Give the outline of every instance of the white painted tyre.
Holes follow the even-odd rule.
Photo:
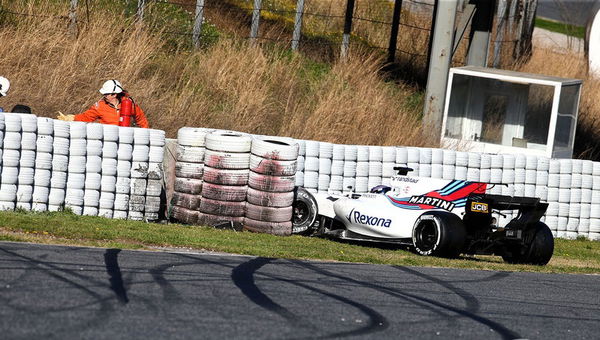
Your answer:
[[[342,160],[333,160],[331,166],[331,174],[337,176],[343,176],[344,172],[344,161]]]
[[[146,179],[138,178],[132,178],[131,182],[130,183],[130,191],[131,195],[136,195],[145,196],[146,194],[147,181]]]
[[[86,173],[85,180],[84,188],[87,190],[100,190],[101,186],[101,177],[100,173]]]
[[[329,188],[330,180],[330,176],[326,174],[319,174],[318,181],[317,189],[320,191],[327,191]]]
[[[303,180],[304,184],[303,186],[307,188],[312,188],[316,189],[318,186],[318,180],[319,176],[318,172],[314,171],[305,171],[303,176],[304,178]]]
[[[16,201],[17,196],[17,185],[15,184],[1,183],[0,188],[0,201],[7,202],[12,202]]]
[[[102,170],[102,158],[99,156],[87,156],[86,158],[86,162],[85,169],[86,173],[99,174]]]
[[[325,158],[332,159],[333,155],[333,145],[332,143],[324,142],[320,142],[319,145],[319,158]]]
[[[23,185],[19,184],[17,187],[17,196],[16,198],[17,202],[31,202],[32,198],[33,190],[33,186],[31,185]]]
[[[150,133],[150,146],[163,147],[166,143],[165,135],[166,135],[165,131],[156,129],[149,129]]]
[[[71,121],[73,122],[69,122],[70,138],[71,140],[78,139],[85,139],[86,137],[87,132],[86,123],[78,121]]]
[[[205,154],[205,158],[204,162],[207,166],[215,168],[224,169],[248,169],[250,162],[250,153],[227,153],[218,151],[214,151],[207,149]]]
[[[52,153],[53,151],[53,137],[50,135],[38,135],[37,137],[36,144],[36,148],[37,152],[43,152]]]
[[[160,180],[163,179],[163,175],[164,173],[163,168],[163,164],[161,163],[151,162],[149,163],[148,164],[148,179],[156,180]]]
[[[35,169],[34,178],[34,184],[37,186],[50,187],[51,171],[48,169],[41,169],[37,168]]]
[[[181,193],[185,193],[197,195],[202,193],[202,185],[203,181],[198,179],[182,178],[176,178],[174,184],[174,190]]]
[[[246,200],[246,195],[248,188],[247,186],[228,186],[204,182],[202,189],[202,199],[206,198],[211,199],[222,201],[242,201]]]
[[[149,146],[147,145],[135,144],[133,148],[132,155],[132,161],[137,162],[148,162],[149,160]]]
[[[391,146],[385,146],[383,147],[382,148],[382,162],[395,162],[396,160],[396,148]]]
[[[67,174],[67,189],[79,189],[83,190],[85,186],[85,174],[83,173],[74,173],[70,172],[68,173]]]
[[[357,146],[353,145],[346,145],[344,148],[344,160],[347,161],[356,161],[357,157]]]
[[[103,129],[103,141],[106,142],[118,142],[119,140],[119,127],[115,125],[104,124],[102,125]]]
[[[197,210],[199,206],[200,202],[200,195],[194,195],[176,192],[174,192],[172,197],[171,204],[177,206],[185,208],[191,210]]]
[[[345,177],[356,177],[357,173],[356,174],[357,166],[357,162],[353,161],[346,161],[344,162],[343,175]]]
[[[251,204],[249,202],[246,206],[246,217],[254,220],[268,222],[286,222],[291,221],[292,217],[292,206],[284,207],[269,207]]]
[[[68,156],[69,154],[70,139],[69,138],[59,137],[55,136],[53,140],[53,153],[56,155],[63,155]]]
[[[131,161],[133,156],[133,145],[129,144],[124,144],[120,143],[119,145],[118,143],[117,158],[118,160],[122,160]]]
[[[3,146],[4,149],[19,150],[21,149],[21,142],[22,136],[21,132],[7,131],[4,133]]]
[[[269,175],[290,176],[295,174],[297,169],[297,164],[296,160],[292,160],[288,161],[273,159],[266,159],[252,154],[250,157],[250,170],[255,171],[253,172]]]
[[[337,160],[339,161],[343,161],[345,156],[345,146],[341,144],[333,144],[332,157],[332,158],[335,162]]]
[[[66,188],[67,176],[67,172],[61,171],[52,171],[50,181],[50,187],[53,188],[63,189]]]
[[[129,194],[130,191],[131,179],[127,177],[117,177],[115,187],[115,193],[118,194]],[[121,210],[123,209],[118,209]]]
[[[252,204],[261,206],[270,207],[288,207],[293,204],[294,196],[294,192],[282,192],[284,193],[262,191],[251,188],[248,188],[247,193],[247,201]]]
[[[149,157],[148,161],[151,162],[162,163],[164,159],[164,147],[162,146],[150,146],[149,151]]]
[[[160,211],[161,207],[161,201],[160,197],[148,196],[147,195],[145,202],[144,210],[145,216],[146,217],[148,213],[157,213]],[[156,218],[152,218],[156,220],[158,216],[157,215]]]
[[[99,203],[100,195],[100,191],[98,190],[91,190],[85,189],[84,192],[84,206],[93,207],[98,207]]]
[[[204,168],[204,173],[203,180],[209,183],[227,185],[247,185],[249,176],[249,171],[244,169],[245,170],[230,170],[213,168],[208,166]]]
[[[36,150],[37,135],[35,133],[31,132],[23,132],[21,135],[21,149],[24,150]]]
[[[396,163],[401,164],[407,164],[408,162],[408,151],[406,147],[396,147]]]
[[[332,163],[331,159],[327,158],[319,158],[319,166],[318,170],[319,174],[327,175],[331,174],[331,163]]]
[[[111,192],[104,192],[104,191],[100,193],[99,202],[99,208],[106,209],[114,209],[115,193]]]
[[[19,169],[18,167],[8,166],[3,166],[0,175],[0,182],[1,182],[3,186],[4,184],[15,185],[18,183]]]
[[[147,181],[146,194],[148,196],[152,196],[156,197],[161,196],[162,192],[162,181],[160,180],[148,179]]]
[[[356,146],[357,150],[357,154],[356,161],[359,162],[368,162],[369,158],[369,146],[365,145],[360,145]]]
[[[86,157],[84,156],[71,156],[69,159],[68,168],[68,172],[71,173],[77,173],[81,174],[85,173],[86,165]]]
[[[319,142],[310,140],[306,140],[308,141],[305,141],[305,157],[317,157],[318,159],[319,153]],[[255,143],[253,140],[253,144]],[[260,154],[257,155],[261,156]]]
[[[178,178],[188,178],[203,179],[204,164],[199,163],[176,162],[175,169],[175,176]]]
[[[37,116],[30,114],[18,114],[21,118],[21,128],[23,132],[29,132],[36,133],[37,131]]]
[[[133,144],[134,142],[134,132],[133,128],[129,127],[118,127],[119,137],[119,144]]]
[[[246,201],[236,202],[222,201],[210,199],[203,197],[202,198],[199,205],[199,211],[204,213],[221,216],[243,217],[245,215],[246,205]]]
[[[103,137],[104,125],[103,125],[99,123],[89,123],[87,124],[86,125],[86,131],[87,129],[86,138],[89,140],[103,140]]]
[[[132,162],[131,174],[131,178],[146,178],[148,177],[148,173],[149,165],[147,162]],[[116,164],[116,159],[115,162]]]
[[[294,190],[295,182],[294,176],[272,176],[259,174],[254,172],[250,171],[249,176],[248,185],[253,188],[259,190],[273,192],[288,192]]]
[[[4,114],[4,130],[7,132],[20,132],[22,131],[21,124],[21,115]]]
[[[203,163],[205,155],[205,147],[195,147],[189,146],[177,145],[177,152],[176,159],[177,161],[195,163]]]
[[[38,117],[37,120],[37,134],[40,135],[48,135],[50,136],[54,134],[54,120],[50,118],[44,117]]]
[[[117,161],[116,172],[116,176],[121,177],[130,177],[131,175],[131,169],[132,163],[129,161],[123,160],[119,160]],[[109,176],[107,173],[104,173],[105,176]],[[110,175],[110,176],[114,176],[115,175]]]
[[[218,130],[210,133],[205,136],[205,144],[206,148],[215,151],[230,152],[243,153],[250,152],[252,142],[252,138],[250,135],[238,132]]]
[[[178,135],[177,140],[179,145],[197,147],[205,147],[205,140],[206,134],[210,132],[210,130],[203,128],[183,127],[178,130]]]
[[[268,159],[287,160],[295,160],[298,158],[299,150],[299,146],[294,139],[282,137],[262,136],[260,137],[256,137],[252,139],[251,153],[257,156]],[[316,146],[317,150],[317,154],[320,150],[320,146]],[[317,156],[312,154],[315,152],[311,152],[311,156]],[[311,146],[311,148],[315,148],[315,146]]]
[[[134,145],[144,145],[148,146],[150,143],[150,133],[149,129],[143,128],[139,128],[135,127],[137,128],[131,128],[133,129],[134,139]]]
[[[104,158],[113,158],[117,159],[118,157],[118,153],[119,147],[118,143],[110,141],[105,141],[101,146],[100,153],[103,159]],[[88,155],[90,155],[90,147],[89,140],[88,145]],[[98,143],[94,143],[93,147],[97,147],[100,146]],[[97,153],[97,150],[96,152],[93,153]]]
[[[130,195],[128,194],[121,194],[117,193],[116,195],[115,193],[114,206],[114,210],[127,211],[129,208],[129,199]]]
[[[129,219],[133,219],[132,216],[136,216],[134,220],[138,220],[137,218],[143,219],[143,213],[145,206],[145,196],[139,195],[130,195],[129,202],[129,212],[128,210]],[[141,215],[139,214],[131,214],[134,213],[142,213]]]
[[[355,171],[356,177],[368,177],[369,173],[369,162],[365,161],[360,161],[356,163],[356,169]],[[349,174],[344,173],[344,176],[349,177]]]
[[[101,217],[112,219],[114,215],[114,213],[112,209],[108,208],[99,208],[98,211],[98,216]]]
[[[283,236],[288,236],[292,234],[292,221],[282,222],[270,222],[254,220],[250,218],[246,217],[243,222],[245,230],[258,233],[264,233]]]
[[[319,171],[319,167],[320,159],[317,157],[306,157],[304,163],[304,171],[313,171],[317,172]]]
[[[84,190],[82,189],[67,189],[65,195],[65,203],[66,205],[75,206],[83,206],[84,200]]]
[[[34,168],[21,168],[19,169],[18,178],[18,182],[19,186],[22,185],[33,185],[34,183],[34,175],[35,171]]]

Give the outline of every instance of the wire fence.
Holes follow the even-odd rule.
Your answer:
[[[274,43],[314,55],[345,56],[350,48],[368,49],[387,53],[389,62],[418,64],[422,68],[426,66],[435,8],[435,0],[216,0],[63,0],[69,12],[53,17],[67,23],[72,34],[77,34],[97,11],[109,5],[120,10],[131,23],[143,23],[151,32],[163,35],[194,48],[200,48],[222,38],[244,38],[254,43]],[[530,0],[498,0],[492,36],[491,61],[496,67],[505,59],[515,61],[527,48],[532,36],[522,33],[530,30],[535,9]],[[5,15],[50,18],[49,14],[32,12],[30,7],[16,4],[12,1],[0,0],[0,15]],[[453,60],[454,65],[464,63],[469,42],[468,29],[456,47]],[[459,7],[459,17],[465,10],[468,1],[462,1]],[[394,21],[394,14],[397,10],[398,17]],[[29,11],[21,10],[29,7]]]

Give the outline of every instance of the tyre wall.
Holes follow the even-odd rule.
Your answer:
[[[326,192],[341,193],[349,190],[351,185],[358,194],[366,192],[372,187],[379,184],[389,185],[394,166],[407,166],[415,170],[408,175],[424,177],[465,180],[507,184],[503,185],[488,186],[488,193],[518,196],[538,197],[550,205],[543,219],[557,238],[574,238],[581,236],[595,240],[600,240],[600,163],[587,160],[553,159],[543,157],[507,154],[486,154],[430,148],[341,145],[305,140],[298,140],[300,147],[296,177],[296,183],[314,192]],[[507,216],[506,221],[513,217]]]
[[[127,128],[93,123],[67,122],[45,118],[39,118],[33,115],[0,112],[0,210],[22,209],[40,211],[57,211],[69,207],[75,214],[137,220],[155,221],[159,219],[164,206],[163,173],[163,163],[165,140],[165,131],[151,129]]]

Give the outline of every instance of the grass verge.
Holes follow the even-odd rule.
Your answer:
[[[586,38],[585,37],[585,27],[572,25],[549,20],[537,17],[535,20],[535,27],[537,27],[551,31],[582,39]]]
[[[553,258],[547,266],[510,265],[503,263],[501,258],[489,256],[465,257],[451,260],[418,256],[404,249],[378,247],[344,243],[323,239],[298,236],[284,237],[246,232],[239,232],[202,227],[173,224],[155,224],[131,221],[113,220],[97,217],[79,216],[64,212],[56,213],[0,212],[0,240],[9,241],[105,247],[128,249],[154,249],[158,247],[181,248],[215,251],[258,256],[294,259],[309,259],[325,261],[338,261],[396,265],[446,267],[489,270],[545,272],[556,273],[600,273],[600,243],[582,240],[556,240],[555,253]]]

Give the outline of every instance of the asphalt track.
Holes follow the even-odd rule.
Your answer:
[[[509,339],[520,338],[543,339],[597,339],[600,332],[600,276],[523,273],[299,261],[227,255],[130,251],[110,249],[51,246],[0,242],[0,333],[3,339],[44,338],[77,339],[154,338],[251,339],[350,338],[471,339]]]

